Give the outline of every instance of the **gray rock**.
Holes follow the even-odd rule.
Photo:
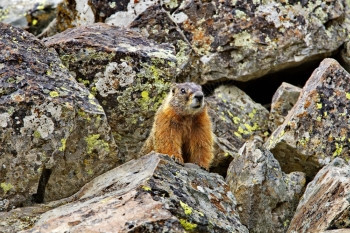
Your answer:
[[[23,232],[85,232],[92,228],[104,232],[226,232],[248,232],[246,228],[239,222],[239,218],[235,209],[235,200],[223,178],[216,174],[211,174],[201,169],[197,166],[184,167],[175,163],[170,157],[153,153],[136,160],[130,161],[100,176],[84,186],[75,196],[76,201],[54,209],[43,214],[33,227]]]
[[[313,181],[308,184],[304,194],[298,206],[295,214],[288,230],[289,233],[296,232],[300,233],[307,232],[332,232],[334,231],[326,231],[333,229],[343,229],[334,232],[345,232],[345,228],[349,228],[350,206],[349,202],[350,192],[350,165],[341,158],[335,158],[331,163],[324,167],[318,172]]]
[[[62,0],[33,0],[29,1],[25,0],[12,0],[10,1],[0,1],[0,22],[6,23],[18,27],[28,30],[32,33],[36,35],[40,33],[56,16],[56,8]]]
[[[209,113],[212,119],[214,133],[216,137],[215,144],[215,157],[212,166],[212,170],[221,174],[224,175],[230,162],[244,143],[249,139],[258,136],[265,138],[268,133],[268,112],[264,107],[259,104],[254,102],[249,96],[235,86],[222,86],[215,89],[213,96],[207,98],[210,108]]]
[[[161,1],[147,0],[143,1],[125,0],[116,2],[112,0],[96,1],[90,1],[96,4],[86,4],[86,0],[77,0],[71,1],[65,0],[65,7],[60,7],[58,24],[61,31],[73,26],[102,22],[118,26],[130,27],[140,32],[145,36],[156,40],[160,43],[169,42],[176,46],[177,56],[182,65],[181,76],[185,81],[187,77],[199,83],[229,79],[245,81],[260,77],[269,73],[295,66],[305,62],[326,57],[339,48],[346,40],[349,29],[349,19],[346,13],[347,5],[346,0],[312,1],[277,1],[273,0],[261,1],[223,1],[219,0],[209,1],[198,1],[194,0],[184,1]]]
[[[27,32],[9,25],[0,23],[0,135],[0,211],[11,209],[16,206],[29,204],[33,201],[38,202],[54,200],[69,196],[76,192],[88,181],[118,164],[117,150],[104,111],[95,98],[90,94],[86,88],[79,85],[62,64],[55,51],[47,49],[43,43]]]
[[[272,100],[270,113],[269,118],[269,130],[272,132],[280,125],[284,122],[284,120],[290,110],[294,105],[297,101],[299,96],[302,89],[300,88],[287,83],[283,82],[279,88],[277,90],[273,96]]]
[[[245,143],[233,160],[230,165],[226,181],[237,200],[237,208],[242,222],[249,230],[249,232],[286,232],[298,203],[299,199],[302,194],[305,183],[305,174],[300,172],[295,172],[288,174],[283,173],[278,162],[268,150],[264,149],[260,140],[255,139]]]
[[[71,1],[65,0],[67,7],[62,9],[59,15],[59,24],[63,30],[68,27],[101,21],[118,26],[132,27],[153,39],[159,38],[159,42],[170,42],[177,47],[177,55],[184,63],[181,76],[200,83],[225,79],[245,81],[260,77],[268,73],[295,66],[308,61],[328,56],[339,48],[346,40],[348,33],[349,21],[346,12],[347,4],[346,0],[312,1],[277,1],[273,0],[261,1],[223,1],[219,0],[207,1],[190,0],[186,1],[161,1],[147,0],[143,1],[125,0],[116,2],[112,0],[100,1],[100,4],[86,4],[87,0],[79,0]]]
[[[175,81],[175,72],[176,60],[172,46],[165,44],[160,45],[150,40],[143,38],[139,33],[106,24],[101,23],[88,26],[75,28],[45,39],[45,43],[48,47],[55,48],[63,62],[79,82],[85,84],[96,97],[104,108],[115,140],[123,157],[123,161],[129,161],[137,155],[152,126],[154,114],[168,91],[171,82]]]
[[[313,73],[304,87],[297,102],[289,113],[284,122],[270,137],[265,144],[279,161],[284,172],[301,171],[305,172],[309,179],[313,177],[321,167],[329,163],[332,158],[337,157],[341,157],[349,159],[349,144],[350,124],[348,115],[350,111],[350,75],[333,59],[325,59]]]

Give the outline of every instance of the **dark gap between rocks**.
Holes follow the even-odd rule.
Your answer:
[[[312,61],[307,62],[298,66],[279,71],[275,73],[269,74],[254,80],[243,82],[228,80],[216,82],[210,82],[203,85],[203,90],[206,96],[213,94],[215,88],[222,85],[233,85],[237,87],[243,91],[248,95],[256,102],[261,104],[269,110],[272,98],[274,94],[283,81],[296,86],[302,88],[310,77],[312,73],[319,65],[323,58]],[[335,59],[342,64],[339,53],[337,53],[330,57]]]
[[[33,194],[33,202],[38,203],[43,203],[45,194],[45,189],[51,174],[51,169],[48,169],[44,168],[41,175],[38,186],[37,193],[35,194]]]

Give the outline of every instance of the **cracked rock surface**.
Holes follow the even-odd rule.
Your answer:
[[[71,195],[77,191],[88,181],[118,164],[117,150],[104,112],[101,106],[85,87],[78,84],[63,65],[54,50],[46,48],[43,43],[30,34],[20,29],[0,23],[0,166],[0,211],[7,210],[17,206],[27,205],[33,201],[39,202],[59,199]]]
[[[283,124],[275,130],[265,144],[279,161],[284,172],[301,171],[305,172],[309,178],[312,178],[320,168],[327,164],[335,157],[349,158],[349,138],[350,134],[349,127],[350,97],[350,75],[339,64],[335,59],[324,59],[306,83],[297,102],[290,111]]]
[[[165,1],[153,0],[138,1],[130,0],[117,1],[111,0],[99,1],[98,5],[94,0],[75,0],[68,10],[64,7],[59,16],[59,25],[64,28],[101,21],[118,26],[130,27],[140,32],[145,36],[160,42],[169,42],[175,46],[182,69],[181,75],[184,79],[189,76],[200,83],[225,79],[245,81],[261,77],[266,74],[289,67],[296,66],[304,62],[328,56],[342,45],[346,39],[349,27],[346,0],[311,1],[277,1],[269,0],[265,1],[217,0],[210,1],[190,0],[169,0]],[[86,8],[81,7],[89,3]]]
[[[84,186],[75,196],[76,200],[68,204],[59,207],[43,214],[33,227],[22,232],[85,232],[91,229],[97,229],[104,232],[228,232],[242,232],[246,233],[249,231],[240,223],[236,208],[236,201],[223,178],[216,174],[210,174],[195,165],[184,166],[177,164],[167,156],[151,153],[137,160],[130,161],[100,176]]]
[[[299,203],[298,207],[288,230],[289,233],[318,232],[347,232],[350,225],[348,220],[350,216],[350,206],[349,202],[350,192],[350,168],[349,163],[340,158],[336,158],[331,163],[324,167],[318,172],[313,181],[309,183],[302,198]]]
[[[77,81],[85,85],[100,102],[106,113],[115,141],[119,148],[124,162],[135,158],[148,134],[153,122],[153,116],[168,92],[171,82],[175,82],[175,72],[176,60],[173,47],[168,44],[160,44],[146,39],[136,32],[102,23],[89,25],[68,30],[44,40],[47,46],[56,50],[64,64],[70,71]]]
[[[237,201],[237,207],[242,223],[247,227],[250,232],[286,232],[295,210],[298,204],[299,199],[304,190],[305,182],[305,174],[301,172],[293,172],[289,174],[285,174],[282,170],[277,160],[273,157],[272,153],[267,150],[263,147],[263,142],[258,139],[254,139],[245,143],[235,156],[229,167],[226,180]]]

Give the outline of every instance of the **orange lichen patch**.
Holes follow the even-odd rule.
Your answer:
[[[311,102],[307,100],[306,99],[304,106],[304,108],[308,108],[310,106]]]
[[[206,32],[202,29],[200,28],[193,31],[193,41],[195,41],[199,44],[206,44],[210,45],[212,41],[212,38],[211,37],[206,35]],[[199,42],[201,43],[198,43]]]
[[[305,117],[309,114],[306,112],[307,111],[303,112],[297,115],[297,117],[301,118],[304,117]]]
[[[210,194],[210,202],[214,205],[215,205],[217,209],[218,209],[222,212],[226,214],[227,212],[221,204],[221,203],[220,199],[219,201],[217,197],[212,194]]]
[[[118,89],[119,87],[119,82],[120,81],[116,80],[112,83],[112,85],[114,89]]]
[[[214,22],[214,20],[212,19],[208,19],[206,22],[206,23],[208,26],[212,26]]]
[[[24,99],[24,97],[20,95],[15,95],[13,99],[17,102],[22,102]]]

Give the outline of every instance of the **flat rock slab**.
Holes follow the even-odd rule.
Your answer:
[[[251,98],[238,88],[234,86],[219,86],[215,91],[213,95],[207,98],[210,108],[209,112],[213,122],[214,133],[216,137],[215,148],[215,157],[212,166],[214,171],[224,175],[226,174],[227,168],[230,162],[244,143],[255,136],[266,137],[268,132],[268,111],[261,105],[254,102]]]
[[[235,199],[221,176],[207,172],[194,165],[184,167],[177,164],[167,156],[152,153],[135,160],[130,161],[100,176],[84,186],[76,195],[76,201],[49,211],[42,215],[34,227],[22,232],[86,232],[92,229],[97,229],[103,232],[228,232],[249,232],[239,221],[239,217],[235,209]]]
[[[171,82],[175,81],[175,72],[176,58],[174,54],[174,48],[168,44],[160,45],[153,41],[146,39],[136,32],[106,24],[101,23],[67,30],[45,40],[47,46],[56,50],[64,64],[79,82],[83,83],[96,97],[104,108],[115,140],[125,161],[129,161],[137,155],[152,126],[153,116],[167,93]]]
[[[312,178],[322,166],[327,164],[335,157],[341,157],[349,159],[350,131],[350,122],[349,118],[350,106],[350,75],[339,64],[335,59],[325,59],[313,73],[305,85],[303,89],[300,97],[286,118],[284,123],[273,133],[265,144],[279,161],[283,170],[288,173],[294,171],[302,171],[306,173],[308,178]]]
[[[289,233],[320,232],[345,232],[350,225],[348,220],[350,216],[350,204],[349,200],[350,194],[350,165],[341,158],[336,158],[328,165],[324,167],[318,172],[313,181],[309,183],[301,200],[288,230]]]
[[[169,42],[177,47],[177,55],[183,64],[181,77],[202,83],[227,79],[246,81],[263,76],[268,73],[294,66],[310,60],[323,58],[335,51],[345,42],[349,31],[349,21],[346,12],[347,5],[346,0],[310,1],[253,1],[227,0],[199,1],[195,0],[179,1],[142,0],[144,1],[126,0],[116,1],[112,0],[98,1],[78,0],[70,1],[66,0],[59,13],[59,27],[63,30],[69,27],[97,22],[105,22],[117,26],[130,27],[159,42]]]
[[[117,151],[105,113],[97,101],[86,88],[78,84],[63,65],[53,49],[49,50],[43,43],[30,34],[21,29],[8,25],[0,23],[0,165],[0,211],[15,207],[29,204],[33,201],[37,202],[59,199],[73,194],[94,177],[112,168],[118,164]]]
[[[304,189],[305,183],[305,174],[301,172],[294,172],[286,175],[282,170],[278,162],[269,151],[264,148],[260,140],[255,139],[246,142],[235,156],[229,167],[226,181],[237,200],[237,207],[242,223],[247,227],[250,232],[286,232],[295,210],[298,204],[299,199]]]

